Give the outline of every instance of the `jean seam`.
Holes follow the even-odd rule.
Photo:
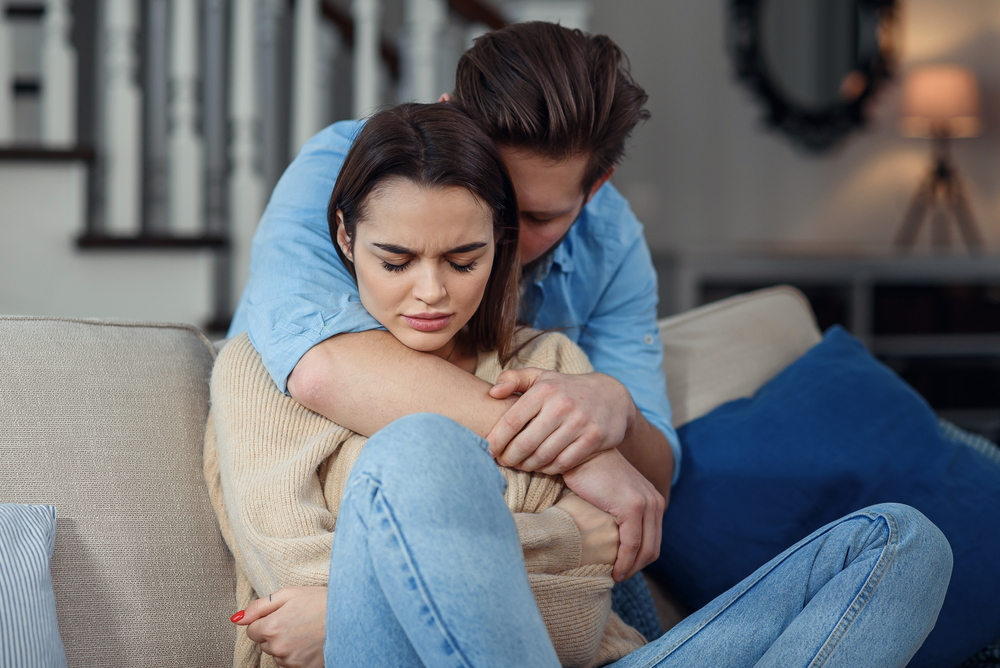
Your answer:
[[[837,646],[872,596],[891,562],[898,544],[898,527],[894,517],[888,513],[864,513],[876,521],[880,520],[884,521],[889,531],[887,542],[878,561],[872,570],[862,589],[855,598],[814,658],[810,663],[808,668],[818,668],[826,663]]]
[[[668,647],[650,659],[639,668],[651,668],[668,656],[729,608],[738,599],[774,570],[786,560],[793,555],[790,554],[780,561],[775,563],[771,568],[761,573],[738,591],[733,594],[713,615],[705,619],[697,626],[684,636]],[[888,525],[890,525],[890,543],[893,552],[895,548],[897,529],[894,518],[889,522],[891,516],[867,512],[858,512],[843,518],[844,522],[859,516],[866,516],[876,521],[881,517],[885,517]],[[840,621],[817,655],[809,665],[809,668],[819,667],[822,663],[817,664],[816,661],[824,651],[831,639],[844,622],[844,616]],[[888,563],[883,554],[873,571],[881,567],[879,574],[880,579]],[[863,594],[871,584],[872,591],[877,582],[871,583],[872,575],[870,575],[865,587],[862,591]],[[845,614],[845,618],[861,596],[860,592],[853,605]],[[845,627],[840,637],[848,630]],[[816,536],[812,540],[818,540],[821,536]],[[854,616],[861,611],[859,607]],[[847,622],[848,627],[853,618]],[[829,650],[832,651],[832,645]]]
[[[428,594],[428,590],[413,559],[409,546],[400,530],[391,506],[388,500],[382,493],[380,482],[366,473],[364,476],[376,487],[375,495],[384,505],[385,513],[390,520],[392,531],[399,542],[403,556],[409,572],[412,573],[422,600],[427,606],[440,632],[454,651],[456,656],[460,661],[459,665],[471,668],[472,664],[462,652],[458,644],[447,628],[442,619],[440,612],[436,607]]]

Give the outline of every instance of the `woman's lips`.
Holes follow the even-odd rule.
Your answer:
[[[439,330],[447,326],[453,315],[436,315],[432,317],[412,316],[402,315],[403,319],[413,328],[419,331],[426,332],[431,332]]]

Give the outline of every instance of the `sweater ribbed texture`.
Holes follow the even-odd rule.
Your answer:
[[[223,536],[234,555],[237,569],[237,607],[244,610],[251,601],[285,586],[323,586],[327,583],[333,534],[340,501],[349,473],[367,439],[301,406],[277,389],[245,333],[229,342],[217,358],[211,381],[212,408],[206,429],[204,461],[206,481]],[[508,485],[504,498],[514,517],[524,553],[530,584],[562,666],[600,666],[618,659],[646,643],[642,636],[611,612],[611,566],[600,565],[581,566],[581,536],[569,513],[552,505],[566,492],[561,476],[528,473],[500,467]],[[581,349],[560,334],[545,334],[529,342],[505,368],[535,367],[569,373],[585,373],[592,370]],[[269,668],[277,664],[246,636],[245,627],[239,627],[233,666]],[[502,370],[495,353],[480,356],[475,375],[493,384]],[[522,330],[519,340],[534,334]]]

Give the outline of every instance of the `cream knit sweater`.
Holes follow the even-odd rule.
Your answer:
[[[238,609],[243,609],[253,600],[285,586],[323,586],[327,583],[333,534],[340,500],[349,473],[367,439],[305,408],[277,390],[245,333],[229,342],[216,360],[211,381],[211,410],[206,430],[204,468],[210,495],[224,537],[235,558],[238,576],[236,595]],[[611,567],[602,565],[581,566],[581,537],[569,513],[553,506],[566,489],[561,478],[500,468],[509,485],[504,498],[515,519],[533,592],[562,666],[600,666],[618,659],[646,643],[643,637],[610,611]],[[562,334],[545,334],[528,343],[506,368],[534,367],[583,374],[592,370],[584,353]],[[244,627],[239,627],[234,657],[234,667],[274,666],[273,660],[246,636]],[[502,370],[495,353],[480,355],[475,375],[493,384]],[[519,340],[533,333],[521,331]]]

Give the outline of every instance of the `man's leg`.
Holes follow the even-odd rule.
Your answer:
[[[528,666],[559,666],[558,661],[529,585],[516,528],[503,499],[504,483],[483,439],[449,419],[431,413],[403,417],[371,437],[354,466],[339,511],[331,561],[325,654],[327,665]]]
[[[759,569],[747,579],[680,623],[664,636],[613,665],[619,668],[638,666],[686,666],[794,668],[800,666],[841,666],[853,668],[905,666],[933,627],[946,592],[952,568],[952,554],[944,535],[917,510],[897,504],[885,504],[864,509],[822,528]]]

